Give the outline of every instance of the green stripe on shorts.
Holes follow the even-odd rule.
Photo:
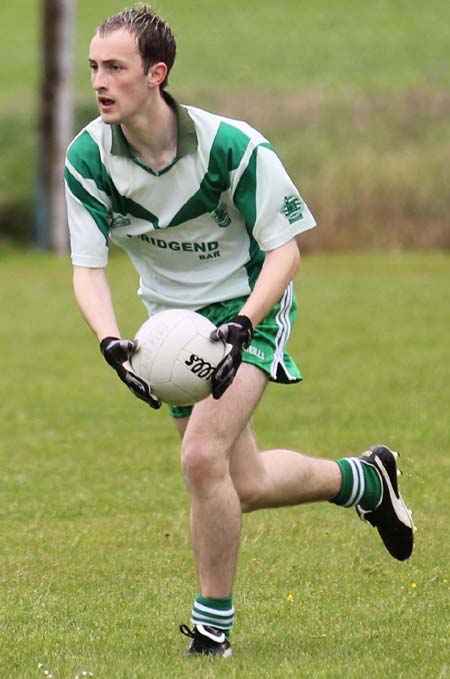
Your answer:
[[[283,384],[298,383],[302,378],[300,371],[293,359],[286,351],[286,347],[296,316],[296,300],[292,282],[286,289],[281,299],[255,329],[251,344],[243,354],[243,362],[250,363],[258,367],[268,374],[270,381]],[[197,311],[216,325],[230,321],[239,313],[246,301],[246,296],[209,305]],[[170,406],[170,415],[180,418],[189,416],[192,410],[192,406]]]

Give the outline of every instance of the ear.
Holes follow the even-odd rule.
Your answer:
[[[163,62],[159,62],[152,65],[149,70],[147,75],[148,81],[148,87],[152,89],[160,86],[165,79],[168,73],[168,69],[167,65]]]

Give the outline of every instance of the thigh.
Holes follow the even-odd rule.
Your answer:
[[[189,441],[197,435],[208,437],[209,442],[213,444],[217,436],[218,452],[214,450],[210,453],[228,456],[229,473],[241,503],[242,511],[246,512],[255,508],[254,498],[260,496],[267,480],[267,474],[262,455],[258,450],[251,422],[251,416],[268,380],[265,374],[253,366],[242,365],[234,382],[219,401],[202,402],[193,408],[196,413],[192,426],[189,425],[192,416],[172,419],[182,440],[189,426],[187,439],[183,446],[189,447]],[[236,387],[237,396],[233,395]],[[195,422],[198,416],[200,423]]]
[[[220,399],[216,400],[210,397],[196,404],[189,418],[180,418],[176,425],[183,438],[183,444],[196,439],[207,443],[215,448],[219,448],[225,455],[230,456],[233,448],[249,424],[253,413],[267,385],[268,377],[262,370],[250,364],[242,363],[234,381]]]

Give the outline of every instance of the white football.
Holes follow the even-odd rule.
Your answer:
[[[130,360],[133,371],[150,385],[152,392],[163,402],[175,405],[191,405],[207,397],[211,392],[211,378],[214,369],[227,352],[225,342],[214,342],[209,339],[211,331],[215,328],[214,324],[202,315],[190,310],[171,309],[154,314],[146,321],[137,332],[138,348]]]

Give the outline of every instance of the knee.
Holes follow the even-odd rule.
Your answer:
[[[219,482],[223,479],[227,472],[227,463],[225,459],[215,451],[213,446],[205,441],[199,440],[193,440],[191,441],[183,441],[182,450],[182,470],[183,476],[187,485],[190,490],[205,491],[211,491],[215,486]]]

